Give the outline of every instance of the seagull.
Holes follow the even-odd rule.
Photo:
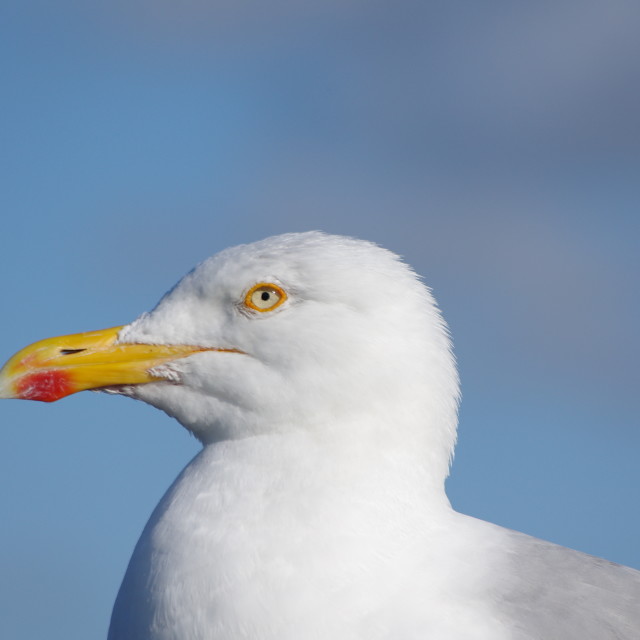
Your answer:
[[[132,397],[165,411],[202,442],[202,448],[174,482],[155,509],[134,550],[114,606],[108,640],[637,640],[640,636],[640,572],[461,514],[452,509],[444,491],[456,438],[459,383],[448,329],[429,289],[398,256],[370,242],[316,232],[286,234],[225,250],[201,263],[164,296],[155,308],[126,326],[43,340],[16,353],[0,372],[0,397],[53,401],[87,388]]]

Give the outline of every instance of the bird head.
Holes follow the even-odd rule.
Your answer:
[[[458,380],[446,326],[428,288],[398,256],[373,244],[350,238],[310,232],[284,235],[228,249],[202,262],[173,287],[152,310],[124,327],[45,340],[25,348],[10,359],[0,373],[0,396],[50,401],[87,389],[120,394],[147,402],[174,417],[204,443],[296,429],[330,431],[330,425],[357,425],[381,438],[423,439],[429,447],[437,447],[448,461],[455,440]]]

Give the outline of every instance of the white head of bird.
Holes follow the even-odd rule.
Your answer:
[[[378,447],[404,446],[423,455],[435,483],[444,481],[455,441],[458,395],[458,380],[447,330],[431,294],[415,273],[394,254],[368,242],[314,232],[278,236],[225,250],[200,264],[163,297],[155,309],[107,335],[101,332],[51,339],[26,348],[7,363],[2,376],[5,396],[52,400],[81,389],[96,388],[137,398],[168,412],[205,444],[277,432],[308,431],[319,437],[375,442]],[[164,351],[128,357],[134,346],[149,345]],[[91,367],[94,374],[88,381],[77,382]],[[104,355],[117,347],[119,356]],[[71,378],[57,379],[58,372]],[[133,368],[141,375],[131,378]]]

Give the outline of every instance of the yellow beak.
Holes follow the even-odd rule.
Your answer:
[[[30,345],[15,354],[0,371],[0,398],[16,398],[51,402],[79,391],[119,385],[139,384],[162,380],[150,372],[154,367],[203,351],[223,351],[204,347],[185,345],[120,344],[116,341],[122,326],[103,330],[45,339]]]

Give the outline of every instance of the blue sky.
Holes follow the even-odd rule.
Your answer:
[[[151,306],[187,269],[226,246],[288,231],[318,229],[371,239],[405,256],[433,288],[452,330],[463,383],[459,444],[448,488],[454,506],[464,512],[640,569],[638,494],[640,437],[637,414],[639,341],[640,135],[640,10],[635,2],[568,1],[523,3],[326,1],[311,7],[283,0],[270,3],[143,0],[104,3],[38,2],[4,2],[0,11],[1,106],[0,133],[0,202],[3,214],[0,254],[3,330],[0,334],[0,358],[39,338],[126,323]],[[52,405],[11,401],[0,404],[0,635],[11,639],[104,637],[114,597],[136,539],[160,496],[199,447],[174,421],[148,407],[123,399],[85,392]]]

